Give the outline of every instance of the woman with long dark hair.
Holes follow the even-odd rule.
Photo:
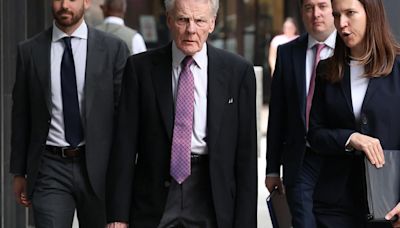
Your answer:
[[[365,157],[378,168],[384,166],[385,161],[383,149],[400,149],[400,85],[400,48],[393,37],[386,19],[384,8],[381,0],[332,0],[333,13],[335,26],[338,34],[334,54],[331,58],[320,62],[317,71],[316,85],[310,118],[309,141],[314,149],[325,157],[323,166],[315,194],[315,202],[314,209],[319,227],[365,227],[368,210],[365,197],[363,163]],[[399,210],[392,212],[399,214]],[[386,219],[391,219],[389,214]]]

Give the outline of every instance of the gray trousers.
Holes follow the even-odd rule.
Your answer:
[[[105,210],[105,203],[96,197],[89,183],[85,163],[84,156],[73,158],[63,158],[58,155],[51,154],[48,152],[44,152],[41,165],[34,189],[32,201],[33,211],[36,228],[71,228],[75,209],[76,209],[80,228],[104,228],[106,223]]]
[[[158,228],[217,228],[215,212],[213,204],[210,181],[208,159],[192,159],[191,168],[191,174],[182,184],[178,184],[175,180],[172,180],[169,191],[164,213]]]

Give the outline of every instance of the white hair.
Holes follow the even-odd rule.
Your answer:
[[[219,0],[206,0],[211,4],[211,8],[212,10],[213,16],[217,16],[217,14],[219,7]],[[176,0],[164,0],[164,1],[166,12],[169,12],[174,9]]]

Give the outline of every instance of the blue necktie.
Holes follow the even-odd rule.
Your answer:
[[[71,37],[64,37],[63,39],[65,46],[64,52],[62,57],[61,68],[61,82],[62,98],[63,106],[64,122],[65,140],[69,143],[71,147],[77,147],[83,138],[83,133],[81,119],[80,115],[77,89],[75,68],[72,50],[71,43]]]

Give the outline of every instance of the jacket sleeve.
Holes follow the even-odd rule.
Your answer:
[[[235,218],[234,227],[239,228],[247,227],[252,228],[257,227],[257,145],[256,122],[256,84],[254,71],[252,66],[250,64],[246,70],[241,85],[239,99],[239,131],[235,170],[237,182],[236,183],[237,192],[236,199]]]
[[[273,173],[280,173],[281,158],[282,154],[284,139],[286,122],[285,124],[286,115],[287,111],[285,105],[285,95],[283,77],[283,67],[282,51],[281,47],[278,48],[276,65],[272,81],[271,90],[271,98],[269,108],[269,114],[267,134],[267,154],[266,152],[267,165],[266,174]]]
[[[26,173],[27,153],[30,136],[30,131],[31,125],[29,115],[30,117],[29,93],[27,72],[26,65],[27,65],[25,53],[26,45],[24,50],[21,45],[19,45],[17,55],[16,74],[16,78],[13,90],[12,97],[13,101],[12,110],[12,118],[11,129],[12,127],[11,144],[10,171],[13,174],[21,175],[25,175]]]
[[[110,157],[107,180],[107,195],[106,200],[107,218],[107,222],[123,222],[128,223],[129,221],[131,201],[133,189],[133,178],[136,154],[137,154],[137,138],[139,113],[138,110],[138,85],[133,63],[128,59],[123,76],[120,102],[116,120],[113,145],[112,151]]]
[[[308,134],[308,139],[313,149],[322,154],[345,154],[345,145],[351,134],[356,131],[353,129],[349,129],[339,128],[339,124],[335,118],[331,117],[327,105],[327,98],[329,95],[326,88],[335,86],[324,79],[326,61],[321,61],[317,69],[317,75],[315,83],[315,88],[310,116],[310,126]]]

